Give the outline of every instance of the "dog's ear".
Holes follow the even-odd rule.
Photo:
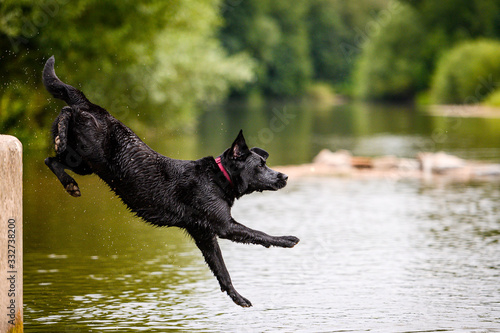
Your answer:
[[[268,156],[269,158],[269,153],[262,149],[257,147],[253,147],[255,148],[251,148],[250,150],[255,153],[264,158],[264,160],[267,160]]]
[[[230,157],[234,159],[241,159],[246,157],[250,152],[246,143],[243,134],[241,129],[237,137],[233,143],[230,149]]]

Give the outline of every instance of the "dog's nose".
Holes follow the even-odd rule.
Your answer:
[[[279,175],[279,179],[280,178],[284,180],[287,181],[288,177],[286,174],[280,173]]]

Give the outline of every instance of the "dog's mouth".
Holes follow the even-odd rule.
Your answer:
[[[283,179],[281,179],[277,181],[272,185],[271,190],[276,191],[283,188],[287,185],[287,181]]]
[[[273,185],[273,190],[278,190],[284,188],[287,184],[288,176],[282,173],[278,173],[277,178]]]
[[[287,185],[288,176],[282,173],[276,173],[270,177],[266,177],[265,179],[260,179],[260,182],[255,183],[249,186],[252,188],[251,192],[255,191],[259,192],[266,191],[275,191],[279,190],[283,188]]]

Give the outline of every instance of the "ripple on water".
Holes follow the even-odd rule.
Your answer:
[[[61,329],[89,331],[137,331],[270,332],[283,331],[306,332],[361,332],[366,331],[387,332],[467,331],[488,332],[500,331],[500,254],[499,187],[493,184],[427,186],[415,181],[327,179],[308,179],[290,184],[284,191],[253,195],[238,201],[234,209],[234,218],[246,225],[275,235],[290,234],[298,236],[302,241],[293,249],[265,248],[221,241],[221,247],[236,289],[255,304],[251,309],[242,309],[232,304],[228,297],[220,292],[216,281],[204,263],[201,255],[188,238],[166,248],[163,229],[141,229],[150,246],[138,253],[134,247],[119,255],[80,256],[76,253],[26,256],[26,328],[39,332],[51,332]],[[135,223],[123,225],[120,238],[137,236]]]

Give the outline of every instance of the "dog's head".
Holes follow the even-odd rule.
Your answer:
[[[271,169],[266,165],[266,161],[269,155],[265,150],[256,147],[249,149],[245,141],[242,131],[240,131],[232,146],[223,153],[223,157],[226,168],[233,182],[239,196],[257,191],[261,192],[265,190],[269,190],[276,191],[286,186],[288,176],[284,174]]]

